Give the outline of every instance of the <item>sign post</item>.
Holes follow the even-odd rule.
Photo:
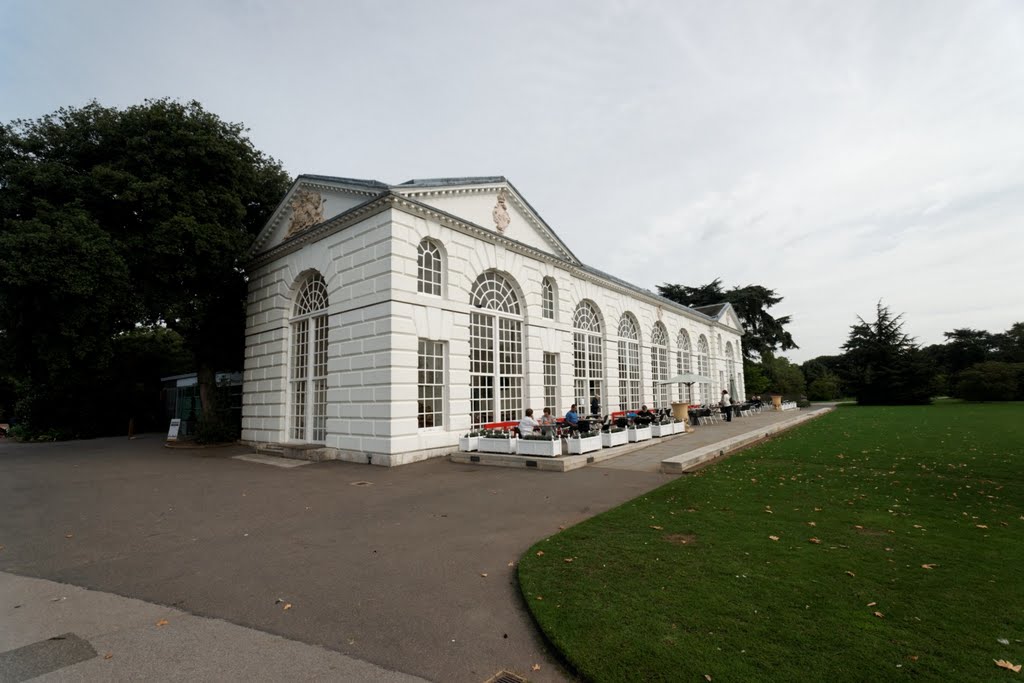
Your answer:
[[[181,420],[180,418],[176,418],[171,420],[169,429],[167,437],[167,441],[176,441],[178,437],[178,433],[180,428]]]

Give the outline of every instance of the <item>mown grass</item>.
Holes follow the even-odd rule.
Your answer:
[[[1024,404],[949,404],[917,407],[841,407],[833,413],[537,543],[521,560],[518,574],[523,595],[544,633],[578,672],[592,681],[735,681],[1021,680],[1020,675],[995,667],[994,659],[1024,662]]]

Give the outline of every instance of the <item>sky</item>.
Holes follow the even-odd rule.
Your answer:
[[[999,332],[1024,319],[1024,3],[1018,0],[738,1],[547,0],[539,2],[372,1],[0,0],[0,123],[37,118],[64,106],[81,106],[93,99],[118,108],[161,97],[198,101],[224,120],[245,123],[253,143],[293,174],[324,174],[399,183],[412,178],[504,175],[583,262],[649,289],[665,282],[695,286],[720,278],[726,287],[762,284],[785,298],[769,312],[793,317],[789,328],[800,349],[785,354],[795,362],[839,351],[858,315],[872,320],[878,301],[904,316],[905,330],[923,344],[942,343],[944,331],[967,327]]]

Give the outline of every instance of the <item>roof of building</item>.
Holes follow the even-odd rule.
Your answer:
[[[728,303],[719,303],[715,304],[693,307],[693,310],[700,312],[710,317],[715,318],[723,311],[727,304]]]
[[[413,179],[406,181],[395,187],[436,187],[500,183],[508,180],[503,176],[474,176],[470,177],[461,177],[418,179]]]
[[[393,188],[397,189],[441,187],[506,183],[511,187],[526,205],[545,225],[554,237],[571,256],[575,257],[565,244],[540,215],[504,176],[475,176],[417,179],[410,179],[398,185],[390,185],[373,179],[361,179],[309,174],[303,174],[298,177],[366,187],[378,190],[383,194]],[[582,263],[577,260],[576,266],[584,271],[641,294],[660,300],[664,305],[715,320],[728,304],[724,303],[695,307],[689,307],[605,272]],[[466,220],[452,214],[446,214],[458,220]]]
[[[389,185],[380,181],[369,179],[360,179],[312,174],[301,174],[299,178],[306,178],[316,180],[321,180],[352,185],[363,186],[383,190],[389,189]]]

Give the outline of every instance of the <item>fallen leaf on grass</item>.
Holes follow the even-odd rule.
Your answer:
[[[712,679],[711,675],[707,674],[705,674],[704,677],[706,681],[712,681]]]
[[[1008,669],[1017,673],[1021,672],[1022,664],[1015,665],[1008,661],[1004,660],[993,660],[998,667]]]
[[[926,564],[922,564],[921,567],[925,569],[933,569],[938,565],[934,563],[928,563]]]
[[[569,557],[571,558],[563,558],[563,561],[567,563],[572,563],[574,558]]]
[[[544,555],[544,551],[538,551],[535,555],[539,557]]]
[[[854,528],[857,529],[861,529],[865,528],[861,525],[854,525],[853,529]]]
[[[536,663],[532,665],[531,670],[534,671],[539,671],[541,668],[542,667],[538,664]]]
[[[984,524],[977,524],[976,527],[982,529],[988,529],[988,526]]]
[[[856,575],[854,572],[847,570],[845,573],[850,576],[853,577],[857,576]]]
[[[823,541],[817,538],[813,537],[808,539],[808,543],[809,542],[813,544],[819,544]]]
[[[537,597],[536,595],[536,599],[539,600],[543,600],[543,597],[538,595]]]
[[[651,525],[650,529],[651,528],[657,530],[663,530],[663,527],[661,526],[655,525]]]
[[[156,626],[160,627],[168,625],[168,620],[164,619],[162,619],[157,622],[156,621]]]
[[[871,602],[866,605],[868,607],[872,607],[878,604],[876,603],[878,602]]]
[[[108,652],[104,655],[103,659],[108,660],[112,658],[113,656],[114,655],[110,652]]]
[[[816,527],[816,522],[812,521],[808,521],[807,524],[812,527]]]
[[[911,655],[907,657],[912,661],[918,661],[919,657],[920,656],[915,655]]]
[[[769,539],[773,541],[778,541],[779,539],[779,537],[777,536],[771,535],[770,534]]]
[[[877,617],[880,618],[884,618],[884,614],[879,611],[875,611],[873,614]]]

